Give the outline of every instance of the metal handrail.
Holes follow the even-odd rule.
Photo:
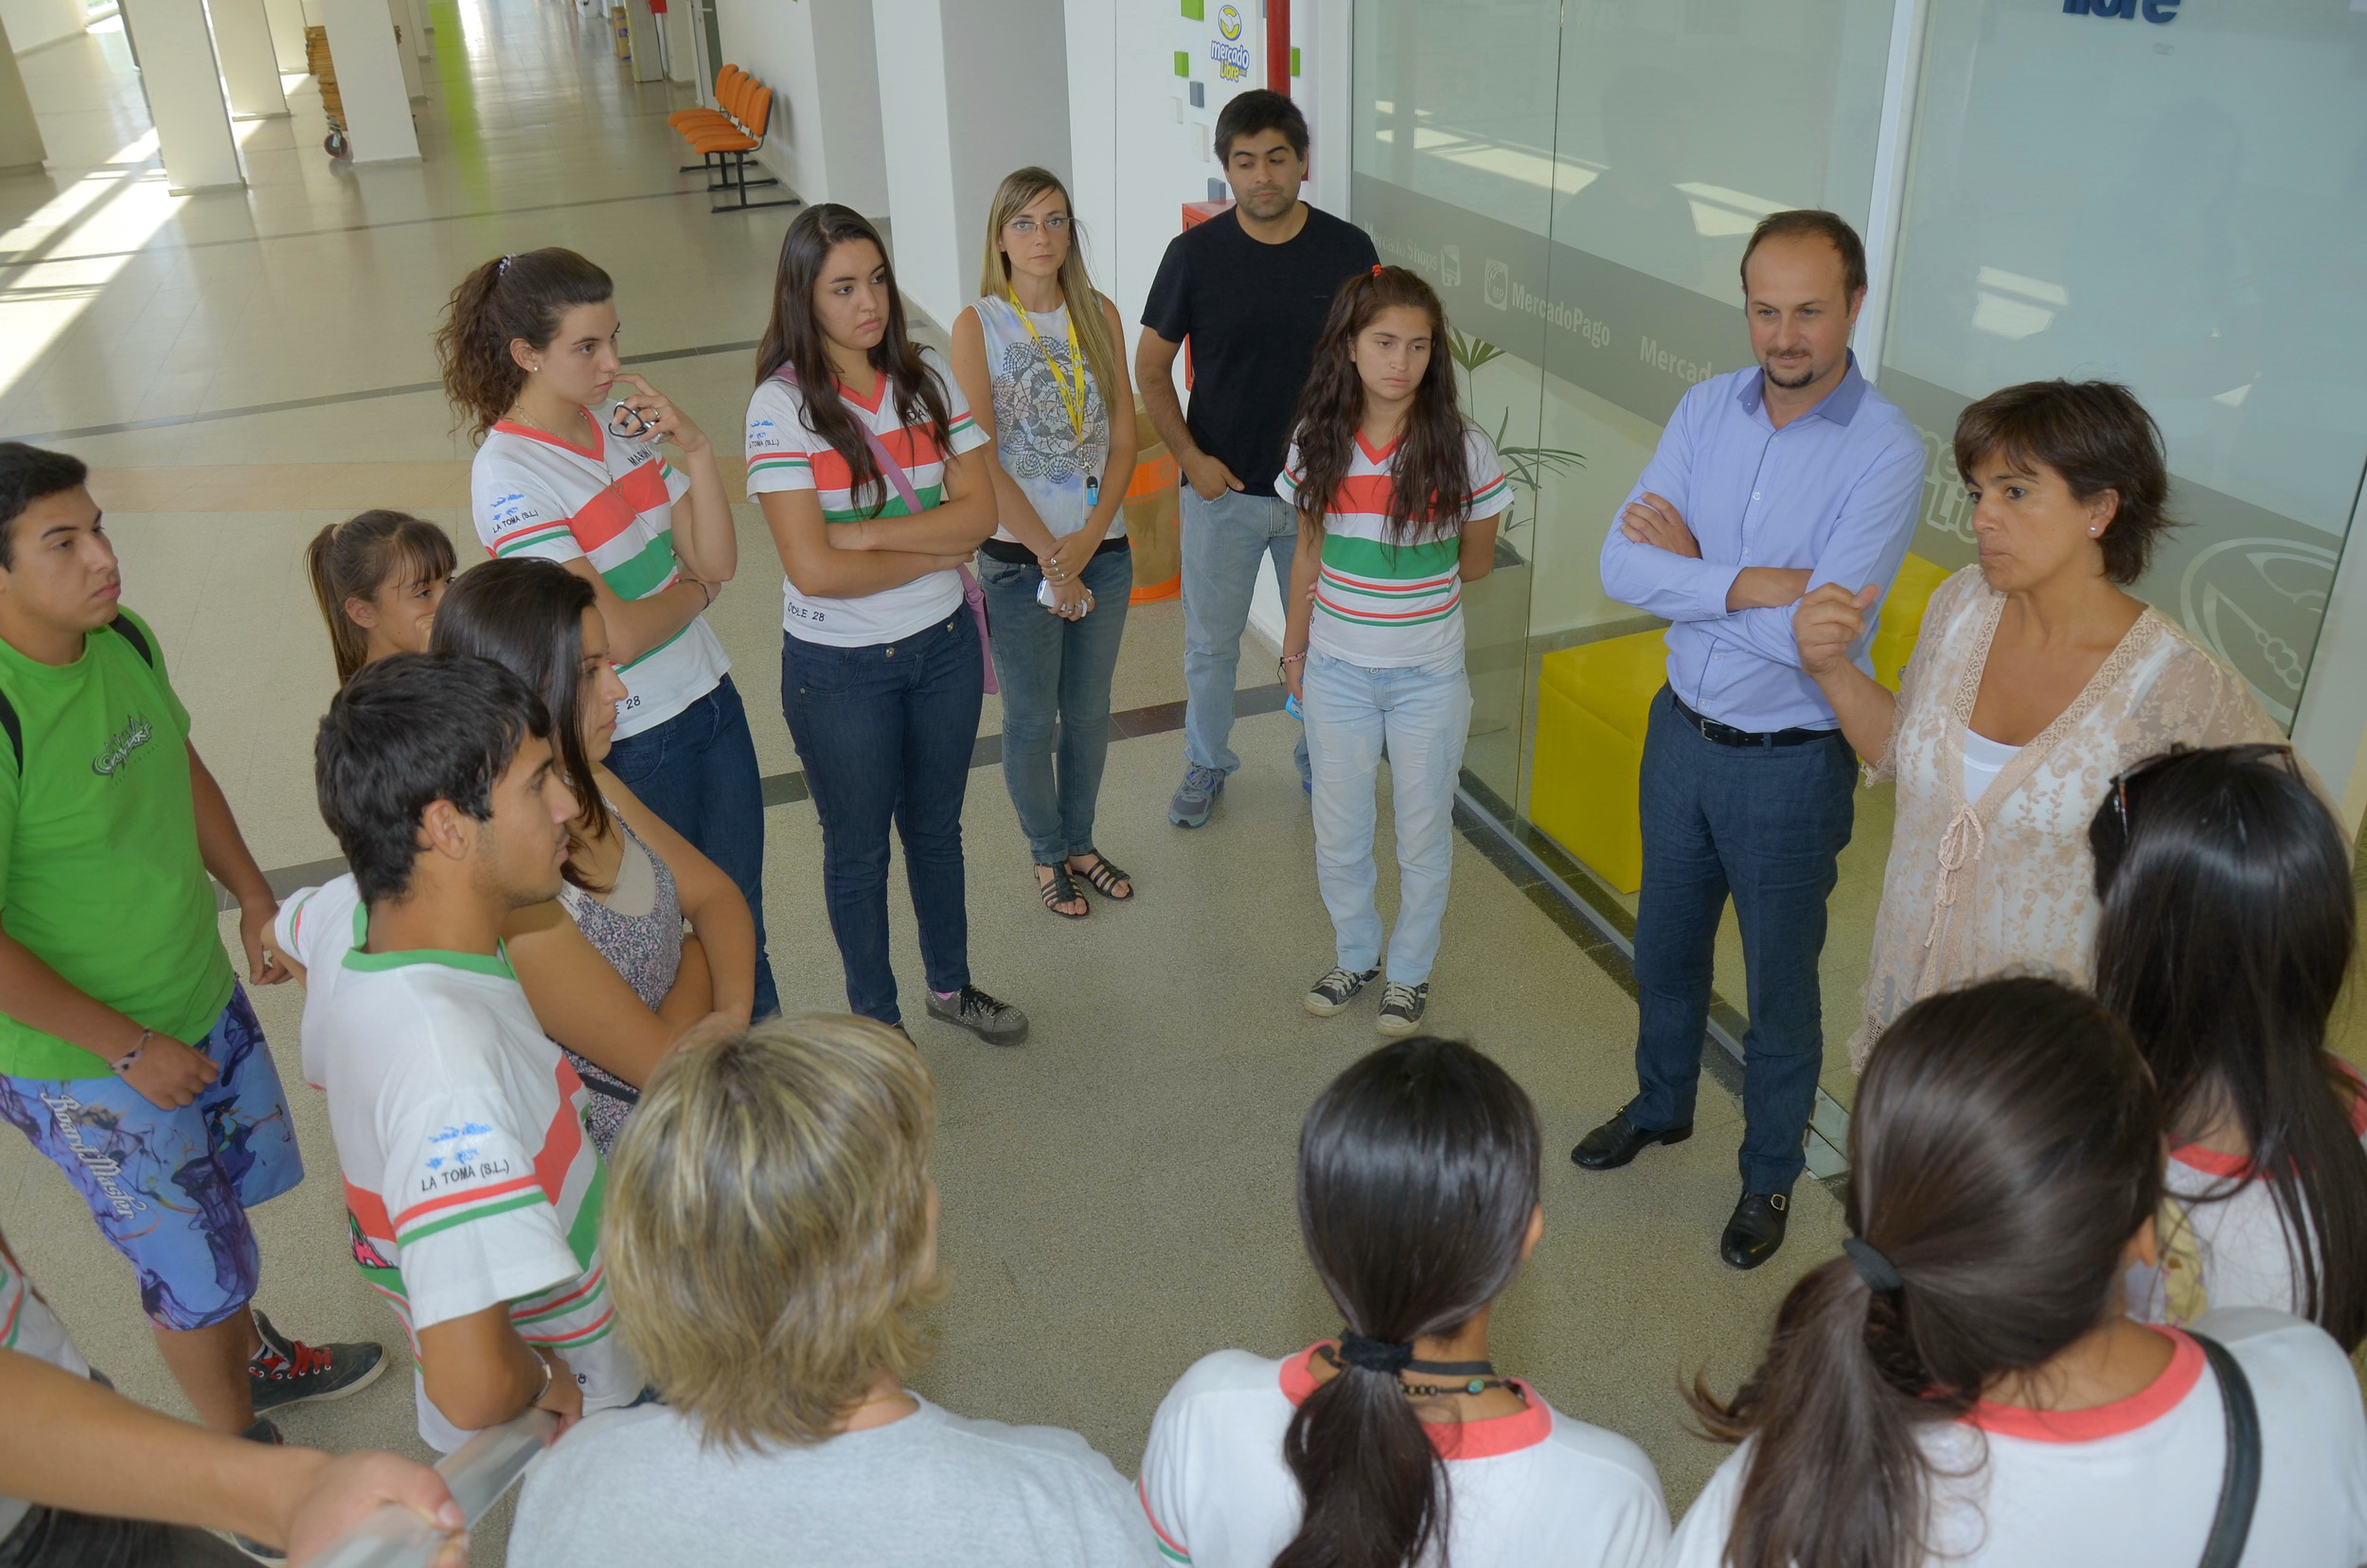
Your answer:
[[[546,1410],[531,1409],[514,1419],[476,1433],[436,1466],[472,1527],[515,1482],[534,1458],[557,1435],[557,1418]],[[411,1509],[388,1504],[376,1510],[313,1559],[309,1568],[427,1568],[446,1536]]]

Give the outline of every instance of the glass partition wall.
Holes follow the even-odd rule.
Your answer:
[[[1596,827],[1616,814],[1619,739],[1587,713],[1634,707],[1661,623],[1603,597],[1595,564],[1606,530],[1687,386],[1750,362],[1737,267],[1748,231],[1768,211],[1816,205],[1900,237],[1873,261],[1895,294],[1869,373],[1924,431],[1932,464],[1913,551],[1948,569],[1972,560],[1967,510],[1948,445],[1957,411],[1995,386],[2054,375],[2127,380],[2163,425],[2186,522],[2139,591],[2228,658],[2290,723],[2367,452],[2367,11],[2293,3],[2096,17],[2042,0],[1355,0],[1351,217],[1443,294],[1469,411],[1498,439],[1520,491],[1494,573],[1467,598],[1475,709],[1466,794],[1563,879],[1613,934],[1632,918],[1633,866]],[[1888,788],[1860,792],[1856,835],[1843,859],[1824,963],[1828,1063],[1820,1130],[1835,1137],[1853,1085],[1841,1045],[1853,1028],[1890,834]],[[1875,188],[1894,29],[1921,45],[1890,84],[1906,136],[1897,190]],[[1730,918],[1718,958],[1719,1021],[1738,1037],[1743,974]]]

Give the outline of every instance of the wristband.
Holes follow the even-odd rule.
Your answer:
[[[126,1075],[142,1057],[147,1042],[153,1035],[152,1029],[143,1027],[135,1043],[129,1051],[110,1063],[111,1068],[118,1077]]]
[[[1282,667],[1304,662],[1307,657],[1307,652],[1303,650],[1297,653],[1286,654],[1279,657],[1277,661],[1278,667]]]

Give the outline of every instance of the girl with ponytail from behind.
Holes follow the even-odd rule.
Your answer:
[[[1345,1324],[1345,1332],[1277,1362],[1232,1349],[1203,1357],[1170,1391],[1158,1410],[1141,1468],[1140,1498],[1164,1560],[1207,1568],[1581,1568],[1657,1566],[1669,1531],[1665,1506],[1651,1461],[1629,1440],[1560,1416],[1525,1381],[1498,1374],[1486,1351],[1491,1306],[1540,1238],[1540,1131],[1531,1099],[1501,1067],[1469,1046],[1422,1035],[1379,1048],[1346,1070],[1320,1096],[1304,1124],[1299,1154],[1298,1212],[1310,1258]]]
[[[2142,1325],[2123,1315],[2125,1272],[2154,1259],[2162,1158],[2162,1111],[2145,1062],[2127,1032],[2095,999],[2053,980],[2012,976],[1930,997],[1899,1015],[1873,1048],[1853,1115],[1844,1254],[1807,1272],[1784,1301],[1762,1365],[1730,1400],[1697,1381],[1692,1402],[1714,1438],[1738,1444],[1685,1517],[1664,1560],[1672,1568],[2079,1568],[2126,1563],[2236,1568],[2351,1568],[2367,1559],[2367,1419],[2344,1353],[2321,1328],[2286,1314],[2253,1308],[2212,1315],[2195,1332]],[[2247,1401],[2257,1418],[2253,1443],[2233,1438]],[[2250,1452],[2254,1488],[2234,1457]]]

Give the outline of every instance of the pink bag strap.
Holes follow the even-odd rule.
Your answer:
[[[918,515],[922,509],[908,475],[873,429],[864,421],[858,419],[858,423],[884,479],[901,499],[911,515]],[[785,365],[774,372],[772,379],[781,380],[794,388],[801,385],[792,366]]]

